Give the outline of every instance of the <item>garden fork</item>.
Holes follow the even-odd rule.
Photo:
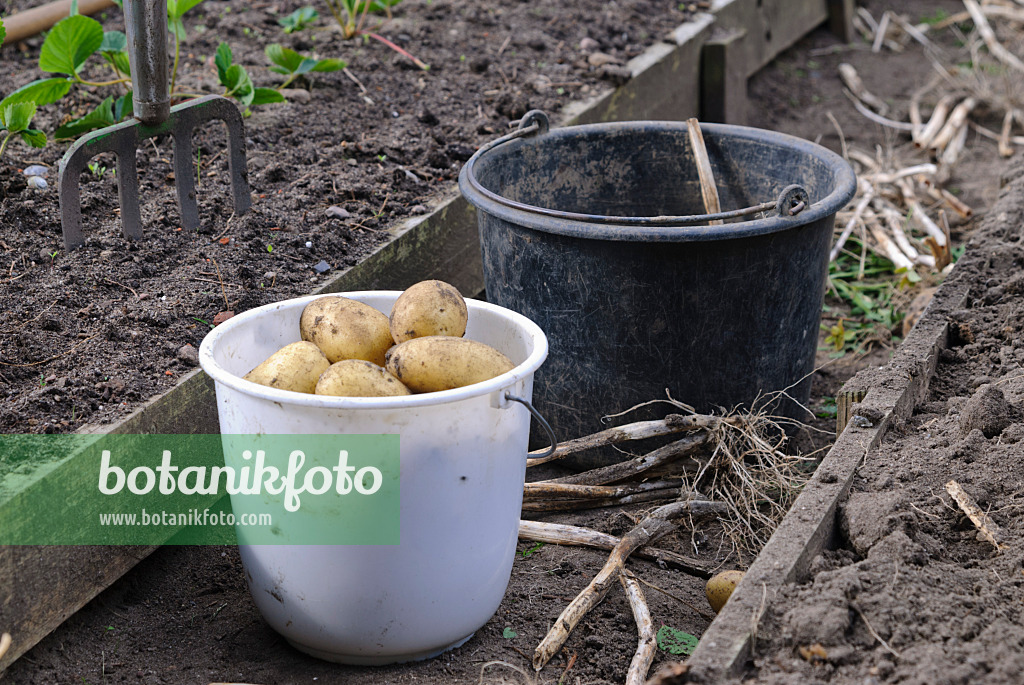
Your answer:
[[[140,239],[143,235],[139,199],[136,153],[141,141],[168,132],[173,138],[173,167],[182,225],[187,230],[197,230],[200,223],[192,161],[192,133],[198,126],[213,120],[222,120],[227,125],[230,179],[235,214],[245,213],[251,204],[246,168],[245,140],[241,115],[233,102],[221,96],[209,95],[171,107],[168,89],[167,64],[167,27],[166,0],[125,0],[123,4],[133,91],[134,120],[120,123],[85,135],[68,149],[59,164],[59,199],[65,248],[69,251],[83,245],[79,178],[91,158],[103,152],[114,152],[117,157],[117,178],[123,234],[130,239]]]

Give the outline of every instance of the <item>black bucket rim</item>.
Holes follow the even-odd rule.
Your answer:
[[[644,226],[633,223],[600,222],[552,217],[543,213],[544,208],[534,207],[521,203],[511,206],[490,198],[476,187],[484,188],[475,174],[475,164],[497,148],[491,144],[480,148],[465,164],[459,174],[459,189],[470,205],[502,220],[546,233],[582,239],[628,242],[697,242],[735,239],[771,234],[832,217],[854,197],[856,190],[856,178],[852,167],[846,159],[823,146],[798,137],[771,130],[728,124],[701,123],[702,132],[708,137],[732,137],[794,149],[836,170],[832,191],[794,216],[782,216],[776,213],[766,218],[721,225]],[[561,127],[541,134],[544,138],[561,138],[649,129],[686,129],[685,121],[639,120],[635,121],[610,122]],[[705,215],[703,219],[708,220],[735,213],[727,212],[722,215]],[[506,145],[522,145],[522,140],[510,140]]]

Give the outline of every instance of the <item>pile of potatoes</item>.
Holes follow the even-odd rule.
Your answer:
[[[388,397],[447,390],[485,381],[512,369],[514,365],[504,354],[483,343],[463,338],[469,316],[466,303],[456,288],[442,281],[428,280],[411,286],[397,297],[389,317],[363,303],[340,296],[325,296],[312,301],[304,308],[299,321],[301,341],[286,345],[249,372],[244,379],[263,385],[280,389],[323,395],[355,397]]]

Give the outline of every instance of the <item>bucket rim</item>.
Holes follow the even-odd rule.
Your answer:
[[[379,297],[395,299],[404,291],[392,290],[375,290],[316,294],[278,301],[257,307],[235,316],[220,324],[207,334],[200,345],[199,358],[201,368],[215,383],[248,396],[278,404],[330,410],[391,410],[440,405],[488,395],[510,388],[533,375],[548,356],[548,340],[542,329],[530,319],[509,309],[490,303],[468,298],[465,300],[471,318],[474,311],[488,311],[510,320],[524,331],[533,344],[533,348],[525,360],[509,371],[487,381],[449,390],[394,397],[344,397],[308,394],[264,386],[247,380],[230,372],[215,359],[215,350],[225,336],[234,329],[247,325],[270,312],[297,308],[296,333],[298,329],[298,315],[308,302],[324,297],[340,296],[359,301]],[[499,398],[503,407],[508,400]]]
[[[484,187],[475,174],[476,163],[498,149],[493,146],[483,146],[466,163],[459,173],[459,188],[466,200],[479,210],[513,224],[552,234],[575,238],[627,242],[699,242],[743,238],[770,234],[809,224],[832,217],[853,198],[856,190],[856,178],[852,166],[840,155],[820,145],[799,137],[771,130],[729,124],[701,123],[705,138],[732,137],[794,149],[820,160],[835,171],[833,190],[795,216],[774,215],[766,218],[714,226],[648,226],[610,222],[599,223],[582,220],[551,217],[536,211],[505,205],[480,192],[474,185]],[[537,136],[508,141],[504,146],[521,146],[537,140],[599,135],[637,130],[687,130],[685,121],[639,120],[578,125],[556,128]],[[799,183],[801,179],[786,179],[793,183]]]

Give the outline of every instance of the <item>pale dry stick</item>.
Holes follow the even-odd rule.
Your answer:
[[[887,207],[880,210],[889,226],[890,230],[897,245],[904,254],[914,263],[931,268],[935,267],[936,262],[934,256],[920,254],[913,246],[910,242],[904,229],[904,216],[897,210]]]
[[[1000,527],[978,506],[976,502],[969,494],[965,492],[956,480],[951,480],[944,485],[947,492],[972,522],[984,538],[989,542],[999,551],[1005,549],[1004,535]]]
[[[0,659],[4,658],[3,657],[9,649],[12,643],[12,637],[9,633],[5,632],[0,636]]]
[[[936,74],[925,85],[915,91],[912,95],[909,105],[909,117],[912,127],[911,134],[912,142],[917,144],[924,129],[924,125],[921,113],[920,106],[922,97],[936,88],[942,80],[941,74]]]
[[[844,158],[849,159],[848,154],[849,151],[846,139],[841,126],[836,118],[830,110],[826,112],[827,119],[828,118],[835,129],[840,141],[841,149],[841,153]]]
[[[900,653],[893,649],[875,630],[861,610],[856,604],[851,604],[864,623],[869,632],[882,646],[887,651],[895,657],[900,658]]]
[[[630,605],[638,630],[638,645],[627,672],[625,685],[644,685],[657,648],[656,633],[648,606],[639,582],[632,574],[624,569],[619,572],[619,580],[624,590]]]
[[[544,458],[536,457],[527,459],[527,467],[543,464],[585,450],[619,443],[656,437],[705,428],[713,422],[709,419],[721,420],[717,418],[703,415],[685,416],[678,414],[671,414],[662,419],[636,422],[614,427],[589,435],[560,443],[552,454]],[[531,454],[540,454],[543,450],[538,450]]]
[[[585,615],[602,601],[623,569],[626,558],[637,549],[677,530],[678,520],[683,518],[725,514],[729,509],[722,503],[703,501],[678,501],[660,507],[647,516],[634,528],[625,535],[612,551],[602,569],[590,583],[562,612],[551,629],[535,650],[533,658],[533,668],[539,672],[561,648],[571,632]]]
[[[1001,131],[999,136],[997,149],[1000,157],[1006,158],[1012,156],[1014,149],[1011,142],[1011,136],[1013,123],[1016,117],[1013,109],[1008,109],[1004,115]]]
[[[622,541],[619,537],[584,527],[548,522],[520,520],[518,539],[529,541],[560,545],[589,547],[604,550],[611,550]],[[633,556],[680,569],[692,575],[707,579],[712,576],[712,571],[698,560],[672,551],[645,545],[634,552]]]
[[[226,290],[222,276],[218,265],[216,259],[211,258],[214,265],[221,288],[222,292],[222,296],[225,304],[225,310],[230,310],[230,306],[229,301],[226,294]]]
[[[842,250],[857,223],[874,196],[874,189],[872,185],[862,178],[858,178],[858,187],[862,193],[861,197],[830,253],[829,262],[834,261]]]
[[[849,148],[848,155],[850,160],[855,161],[864,166],[866,170],[872,171],[874,173],[880,172],[881,166],[877,159],[862,151],[855,148]]]
[[[698,173],[701,192],[706,214],[716,214],[721,211],[721,207],[716,184],[699,122],[696,118],[691,118],[686,121],[690,143]],[[708,225],[721,225],[725,222],[721,219],[710,221]]]
[[[939,209],[939,215],[946,238],[946,245],[939,245],[932,236],[926,236],[924,241],[935,258],[936,262],[936,269],[942,272],[952,263],[952,256],[950,248],[951,241],[948,221],[945,210]]]
[[[964,149],[967,137],[970,128],[965,124],[959,128],[952,140],[948,143],[942,151],[939,157],[940,164],[944,171],[947,175],[951,174],[951,169],[956,163]]]
[[[949,114],[949,111],[956,99],[954,95],[945,95],[936,104],[928,121],[920,132],[918,140],[914,141],[914,146],[919,149],[922,149],[929,146],[932,140],[942,128]]]
[[[878,243],[885,256],[893,262],[897,270],[904,269],[908,271],[913,270],[913,264],[893,242],[879,225],[868,225],[869,229],[872,235]]]
[[[901,179],[922,174],[932,175],[938,172],[938,166],[932,163],[924,163],[897,170],[892,172],[878,173],[868,175],[868,180],[874,184],[891,184]]]
[[[890,17],[890,13],[887,11],[883,13],[881,18],[878,23],[875,33],[872,49],[872,53],[879,53],[885,40],[888,29]]]
[[[898,121],[886,117],[873,111],[864,105],[861,101],[848,91],[844,91],[858,112],[875,123],[900,131],[911,132],[913,128],[912,124]]]
[[[1006,19],[1011,22],[1024,23],[1024,9],[1018,9],[997,5],[985,5],[980,8],[983,14],[987,17]],[[935,31],[944,29],[954,25],[963,23],[972,18],[970,12],[964,11],[949,16],[942,20],[926,26],[928,31]]]
[[[856,16],[860,18],[870,32],[870,36],[866,36],[866,38],[871,38],[878,32],[879,25],[873,16],[866,8],[858,6],[856,10]]]
[[[889,9],[885,14],[909,36],[927,49],[932,50],[937,50],[935,44],[930,41],[923,32],[913,25],[908,22],[899,15]]]
[[[522,511],[538,514],[565,511],[576,511],[657,501],[678,498],[681,488],[677,487],[645,491],[619,497],[595,498],[525,500],[522,505]]]
[[[605,486],[540,482],[528,483],[524,484],[524,501],[539,500],[576,499],[580,500],[593,499],[597,500],[615,498],[620,498],[645,492],[670,489],[678,491],[682,484],[679,480],[659,480],[639,483],[631,483],[619,485]]]
[[[924,176],[920,176],[915,179],[925,188],[925,192],[933,199],[942,202],[964,219],[970,219],[973,215],[973,209],[947,190],[937,186],[933,179]]]
[[[888,105],[880,98],[867,89],[857,71],[851,64],[843,62],[838,67],[838,71],[841,79],[856,99],[873,108],[881,115],[885,115],[888,110]]]
[[[672,465],[684,458],[689,457],[701,449],[710,439],[709,431],[703,430],[688,435],[680,439],[656,449],[644,455],[625,461],[567,476],[541,481],[545,483],[558,483],[588,485],[606,485],[643,476],[648,477],[653,471]]]
[[[1024,62],[1004,47],[998,40],[992,28],[977,2],[973,0],[963,0],[964,5],[970,14],[975,26],[992,55],[1005,65],[1015,70],[1024,72]]]
[[[864,20],[862,16],[855,14],[852,18],[852,24],[855,29],[861,36],[864,41],[868,42],[872,42],[875,34],[868,22]],[[810,51],[816,55],[821,54],[833,54],[838,51],[836,45],[829,48],[821,49]],[[871,48],[855,44],[844,47],[866,49]],[[858,11],[864,9],[858,7]],[[870,21],[874,22],[873,17]]]
[[[972,121],[968,121],[968,126],[973,130],[985,137],[998,142],[1001,134],[991,131],[991,130]],[[1024,136],[1011,136],[1009,142],[1015,145],[1024,145]]]
[[[911,220],[923,231],[935,239],[939,245],[946,245],[948,241],[944,232],[928,215],[916,196],[909,181],[901,178],[896,184],[903,196],[904,201],[911,213]]]
[[[104,281],[112,285],[115,285],[126,289],[130,291],[134,295],[138,298],[139,296],[138,292],[129,286],[114,280],[107,278],[103,278]]]
[[[948,143],[958,134],[960,128],[965,125],[968,116],[978,103],[977,99],[973,97],[967,97],[954,107],[942,128],[929,143],[928,147],[934,151],[938,152],[945,148]]]

